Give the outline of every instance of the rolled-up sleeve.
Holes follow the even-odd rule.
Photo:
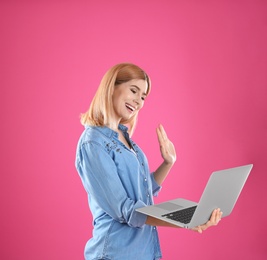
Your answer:
[[[158,194],[162,188],[163,187],[159,185],[156,181],[154,177],[154,172],[149,176],[151,176],[152,186],[153,196],[156,196],[154,197],[158,196]]]
[[[78,171],[85,189],[91,197],[92,196],[97,203],[99,207],[115,220],[121,223],[126,223],[130,226],[135,227],[142,227],[146,221],[146,216],[135,211],[135,209],[145,206],[145,203],[140,200],[135,201],[127,196],[127,193],[119,178],[116,165],[109,153],[99,144],[92,142],[86,142],[80,146],[76,160],[76,167]]]

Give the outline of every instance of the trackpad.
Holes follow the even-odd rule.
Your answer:
[[[165,202],[167,203],[164,203],[156,205],[156,206],[165,210],[171,211],[176,210],[182,209],[183,207],[179,205],[169,202]]]

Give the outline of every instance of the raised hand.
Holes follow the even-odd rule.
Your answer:
[[[164,160],[165,163],[168,164],[174,164],[174,163],[176,160],[176,153],[175,148],[173,144],[168,138],[166,133],[162,125],[159,125],[156,130],[160,147],[161,155]]]

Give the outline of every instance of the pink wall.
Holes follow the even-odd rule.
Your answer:
[[[157,202],[181,196],[197,201],[210,174],[214,170],[250,163],[254,163],[254,168],[231,216],[224,219],[219,226],[200,235],[189,231],[159,228],[164,260],[183,259],[267,259],[266,234],[267,211],[265,207],[266,190],[267,122],[267,72],[267,2],[258,0],[242,1],[194,1],[190,0],[140,1],[73,0],[65,1],[0,1],[0,16],[1,38],[0,44],[1,70],[0,80],[1,90],[1,178],[0,182],[1,202],[1,241],[0,258],[7,260],[62,260],[82,259],[84,244],[91,234],[91,217],[87,204],[86,194],[74,167],[75,149],[82,127],[79,123],[79,113],[86,110],[102,76],[109,67],[119,62],[130,61],[143,67],[152,77],[152,92],[140,115],[138,127],[133,137],[147,154],[152,171],[160,161],[155,129],[160,121],[164,125],[177,149],[178,160],[166,182]],[[260,215],[254,219],[255,211]]]

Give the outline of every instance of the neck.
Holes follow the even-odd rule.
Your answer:
[[[119,124],[120,123],[116,123],[112,122],[114,123],[109,122],[106,124],[104,125],[111,129],[117,132],[120,130],[118,130]]]

